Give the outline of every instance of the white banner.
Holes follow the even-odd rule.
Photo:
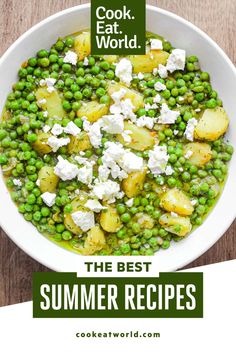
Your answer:
[[[236,268],[236,260],[187,270],[195,272],[204,272],[204,319],[198,319],[32,319],[32,302],[24,303],[0,308],[0,352],[5,354],[18,353],[30,354],[69,353],[109,353],[113,352],[130,353],[145,353],[150,349],[157,353],[170,354],[174,353],[189,354],[209,353],[218,354],[226,353],[230,354],[235,352],[235,329],[236,307],[236,284],[235,280]]]

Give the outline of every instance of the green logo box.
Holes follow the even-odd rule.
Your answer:
[[[60,273],[49,272],[45,273],[33,273],[33,317],[38,318],[203,318],[203,273],[191,273],[187,272],[173,273],[160,273],[159,277],[134,278],[130,277],[126,278],[98,278],[85,277],[77,278],[76,273]]]
[[[91,55],[138,55],[145,54],[145,42],[146,20],[146,0],[91,0]]]

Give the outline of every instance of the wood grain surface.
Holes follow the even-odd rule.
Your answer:
[[[236,0],[154,0],[147,2],[173,12],[181,16],[197,25],[214,39],[226,52],[234,63],[236,63],[236,43],[235,45],[236,31],[235,21],[236,15]],[[35,261],[18,248],[7,236],[0,228],[0,306],[31,300],[32,296],[31,288],[32,286],[32,273],[39,271],[50,271],[47,268]],[[18,37],[32,26],[41,20],[59,11],[80,4],[85,3],[88,1],[68,0],[0,0],[0,56]],[[236,258],[236,221],[220,240],[207,252],[188,266],[188,268],[228,260]]]

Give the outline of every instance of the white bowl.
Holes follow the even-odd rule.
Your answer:
[[[236,142],[236,107],[235,103],[236,83],[236,71],[231,61],[215,42],[199,29],[185,20],[169,12],[147,5],[147,30],[161,35],[169,40],[175,47],[185,49],[188,55],[194,54],[199,57],[202,68],[211,74],[213,87],[217,90],[231,119],[228,137],[235,148]],[[13,83],[17,80],[17,71],[24,60],[34,55],[39,49],[48,48],[56,41],[57,37],[67,35],[90,27],[90,5],[77,6],[58,13],[37,24],[19,38],[7,51],[0,60],[0,80],[1,84],[0,97],[0,109],[2,110],[4,103]],[[236,154],[234,154],[229,167],[229,175],[223,192],[217,204],[202,226],[193,232],[189,237],[178,243],[173,243],[167,251],[159,251],[156,255],[158,259],[158,271],[172,271],[184,266],[198,257],[210,248],[223,234],[233,221],[236,215],[236,209],[233,205],[233,199],[236,192]],[[59,271],[77,271],[79,255],[62,248],[41,235],[34,226],[29,223],[19,214],[15,205],[12,201],[3,180],[0,175],[0,222],[3,229],[15,243],[33,258],[52,269]]]

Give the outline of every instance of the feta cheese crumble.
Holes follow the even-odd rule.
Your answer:
[[[85,57],[84,60],[83,64],[85,65],[83,66],[88,66],[89,65],[89,61],[87,57]]]
[[[109,180],[108,181],[102,182],[97,182],[94,186],[92,192],[92,194],[98,198],[98,199],[107,201],[110,203],[116,202],[115,201],[117,197],[118,199],[122,197],[123,193],[120,192],[120,184],[116,182]]]
[[[37,103],[39,106],[43,105],[47,103],[46,99],[43,98],[43,99],[38,100]]]
[[[133,142],[132,141],[132,137],[130,135],[134,134],[133,133],[132,131],[128,130],[124,130],[122,134],[121,134],[124,140],[124,142],[129,143]]]
[[[194,153],[190,150],[188,150],[184,156],[186,159],[189,159],[193,154]]]
[[[122,59],[121,59],[119,63],[116,65],[115,74],[120,80],[122,82],[129,86],[132,80],[132,65],[130,61],[128,59],[124,58]]]
[[[164,65],[160,64],[159,65],[157,71],[160,77],[163,78],[163,79],[168,77],[168,73],[167,69]]]
[[[114,101],[114,104],[110,106],[110,112],[115,115],[116,114],[122,114],[124,117],[124,119],[130,119],[133,121],[137,120],[136,119],[136,116],[133,111],[134,109],[134,107],[130,99],[123,99],[126,93],[126,90],[122,88],[118,91],[113,93],[111,96]]]
[[[48,125],[44,125],[43,129],[42,129],[44,133],[48,133],[51,129],[52,128]]]
[[[157,81],[154,85],[154,89],[157,91],[161,91],[166,90],[166,85],[158,81],[158,83]]]
[[[13,179],[13,184],[18,187],[21,187],[22,186],[22,182],[18,179]]]
[[[54,193],[46,192],[42,194],[41,193],[41,197],[43,201],[47,206],[52,207],[55,203],[56,198],[56,194]]]
[[[172,73],[177,70],[184,70],[185,66],[186,57],[186,53],[185,50],[179,49],[174,49],[168,58],[167,61],[166,69],[171,73]]]
[[[141,116],[138,120],[137,118],[136,125],[139,127],[147,127],[148,129],[152,129],[154,125],[156,120],[153,118],[146,116]]]
[[[188,120],[185,132],[184,131],[184,136],[185,136],[187,140],[192,141],[194,140],[194,132],[195,126],[196,126],[198,122],[195,118],[192,118]]]
[[[101,146],[102,142],[101,124],[100,120],[92,124],[88,121],[86,117],[82,117],[83,123],[83,129],[88,132],[88,137],[89,135],[90,142],[93,147],[98,148]]]
[[[56,79],[52,78],[47,78],[45,79],[41,79],[39,83],[41,87],[42,86],[47,86],[47,90],[49,93],[53,93],[51,92],[55,91],[54,84],[56,83]]]
[[[158,93],[157,95],[153,97],[153,102],[156,103],[160,103],[161,101],[161,97]]]
[[[174,124],[177,118],[179,117],[180,113],[179,111],[170,110],[167,104],[165,103],[163,103],[161,107],[160,115],[159,118],[158,123],[163,124]]]
[[[75,136],[79,134],[81,131],[81,130],[74,122],[70,121],[64,129],[63,129],[65,133]]]
[[[95,221],[94,214],[93,212],[89,212],[77,211],[71,214],[73,220],[75,224],[81,228],[81,230],[85,232],[89,230],[93,227],[95,226]]]
[[[53,152],[56,152],[60,147],[68,145],[70,143],[70,139],[68,138],[58,138],[54,136],[52,136],[48,138],[47,144],[51,147]]]
[[[58,162],[56,166],[54,168],[54,173],[60,178],[64,181],[69,180],[71,180],[77,176],[78,172],[78,167],[74,164],[71,163],[65,159],[64,159],[60,156],[58,156]]]
[[[128,173],[129,173],[141,170],[143,167],[143,158],[138,156],[135,154],[131,152],[125,152],[120,162],[120,166]]]
[[[78,56],[75,52],[68,50],[70,51],[67,51],[65,56],[63,60],[64,63],[68,63],[74,65],[76,65],[77,64]]]
[[[169,176],[173,174],[174,172],[174,170],[169,164],[166,168],[165,173],[168,177]]]
[[[56,136],[57,136],[63,133],[63,128],[60,124],[56,123],[57,124],[54,124],[51,130],[51,133]]]
[[[129,207],[132,207],[134,202],[134,198],[129,199],[125,204]]]
[[[151,39],[150,42],[151,46],[151,50],[161,50],[163,49],[163,45],[161,40],[157,39]]]
[[[94,212],[99,213],[101,210],[108,209],[102,205],[98,200],[90,199],[85,203],[85,205],[84,206]]]
[[[156,145],[153,150],[150,150],[149,153],[148,168],[150,169],[154,176],[156,176],[165,172],[167,164],[169,157],[168,153],[167,155],[167,150],[166,146],[160,146]]]
[[[144,77],[143,73],[139,72],[137,76],[139,80],[143,80],[144,78]]]
[[[124,128],[124,119],[122,115],[118,114],[115,114],[111,115],[106,115],[102,117],[102,129],[108,133],[111,134],[120,134],[123,132]]]
[[[92,183],[93,177],[93,163],[88,161],[86,161],[83,167],[79,168],[77,175],[78,180],[83,183],[87,185],[90,185]]]

